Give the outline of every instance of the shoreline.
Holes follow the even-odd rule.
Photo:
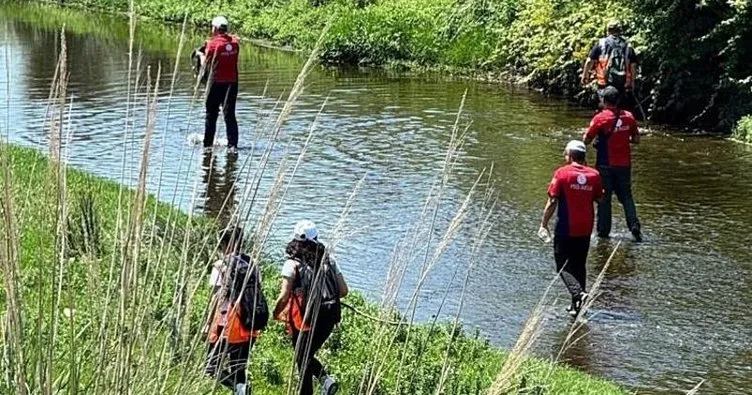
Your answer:
[[[387,393],[400,381],[401,368],[394,364],[404,351],[411,361],[422,360],[420,367],[413,367],[411,383],[415,391],[430,391],[437,381],[447,346],[453,351],[447,355],[452,370],[447,377],[454,389],[464,391],[489,387],[511,353],[493,346],[488,342],[461,329],[453,335],[449,323],[439,323],[434,327],[426,323],[414,323],[397,332],[395,348],[380,351],[388,364],[378,387]],[[67,294],[66,311],[74,311],[78,318],[69,329],[77,333],[81,328],[101,326],[95,306],[105,306],[99,287],[83,286],[74,289],[67,285],[76,278],[91,279],[94,271],[102,274],[120,267],[117,250],[106,246],[118,244],[114,230],[120,210],[115,209],[119,189],[123,189],[125,202],[135,197],[137,192],[116,182],[68,167],[65,187],[70,213],[74,218],[80,215],[79,202],[90,200],[98,228],[94,234],[102,235],[95,255],[75,249],[86,245],[76,238],[81,236],[75,221],[70,222],[73,233],[79,235],[71,239],[71,265],[63,278],[63,291]],[[37,263],[50,261],[48,254],[53,254],[54,238],[54,219],[43,214],[55,209],[55,196],[31,194],[38,188],[48,188],[45,175],[51,169],[49,159],[37,150],[1,142],[0,155],[7,153],[11,168],[10,174],[16,197],[17,219],[20,229],[21,284],[25,284],[37,270],[45,270]],[[392,336],[392,329],[345,308],[342,326],[323,349],[322,358],[340,380],[346,393],[352,393],[363,374],[363,368],[372,363],[373,337]],[[546,389],[546,394],[626,395],[628,391],[603,379],[594,377],[567,366],[524,355],[518,372],[511,377],[515,388],[521,391]],[[255,348],[251,368],[255,394],[272,395],[286,388],[285,376],[291,367],[289,341],[281,323],[271,323]],[[167,237],[169,227],[180,228],[199,244],[215,233],[212,219],[193,217],[148,195],[146,204],[147,214],[154,210],[156,222],[145,222],[144,235],[153,227],[157,237]],[[199,292],[190,298],[183,337],[197,340],[203,306],[208,300],[208,288],[200,285],[206,282],[203,270],[195,271],[186,280],[197,285]],[[194,344],[182,363],[172,368],[175,374],[187,375],[194,384],[185,394],[199,394],[211,387],[211,380],[205,379],[200,370],[203,346]],[[195,266],[205,260],[203,250],[182,252],[182,239],[167,242],[166,256],[179,260],[151,263],[168,271],[180,271],[175,264]],[[41,297],[35,287],[25,287],[21,299],[30,301],[21,310],[31,323],[38,318],[45,321],[53,317],[38,314],[34,300]],[[278,266],[263,257],[264,291],[271,302],[277,290]],[[371,316],[388,317],[374,302],[366,300],[357,290],[344,301]],[[142,363],[148,366],[159,361],[160,347],[149,347],[148,343],[139,345]],[[93,380],[95,358],[78,360],[79,379],[84,386],[86,376]],[[136,295],[160,281],[157,270],[151,271],[146,267]],[[156,339],[169,340],[169,327],[158,322],[144,323]],[[98,346],[97,336],[83,336],[77,346],[83,350],[95,350]],[[135,393],[143,393],[154,382],[129,376]],[[66,325],[59,328],[62,343],[46,344],[57,352],[65,352]],[[153,314],[165,308],[169,312],[174,306],[160,304],[156,306],[143,305],[146,314]],[[411,332],[416,341],[427,342],[416,350],[403,336]],[[162,385],[173,389],[175,378],[168,375]],[[41,346],[33,336],[27,339],[29,348]],[[143,240],[145,252],[152,256],[151,243]],[[73,367],[62,360],[59,370],[66,371]],[[117,314],[117,304],[105,308],[112,314]],[[114,326],[105,332],[111,336],[118,336]],[[183,261],[186,256],[196,256],[192,263]],[[24,195],[37,196],[30,201],[21,200]],[[26,210],[33,203],[35,210]],[[118,288],[115,282],[108,286]],[[29,186],[30,190],[18,186]]]
[[[415,60],[387,60],[381,63],[371,64],[355,64],[333,60],[328,58],[319,59],[322,66],[380,70],[399,72],[409,76],[436,75],[440,78],[450,80],[454,79],[475,81],[483,83],[505,85],[528,90],[538,94],[575,105],[584,109],[591,108],[582,103],[568,88],[563,92],[556,92],[543,86],[532,85],[530,81],[538,78],[531,74],[522,74],[515,72],[513,68],[491,68],[463,67],[440,63],[428,64]],[[81,4],[79,0],[75,0],[63,3],[47,0],[34,0],[28,4],[58,10],[71,10],[77,12],[93,12],[118,18],[129,19],[129,13],[117,10],[115,6],[106,7],[97,5]],[[243,41],[259,47],[306,56],[311,50],[283,43],[273,38],[265,38],[254,35],[242,29],[232,31]],[[734,137],[731,130],[721,133],[706,127],[683,124],[668,124],[658,121],[646,121],[643,127],[649,129],[654,126],[668,130],[691,134],[721,136],[735,142],[744,141]],[[136,16],[137,20],[169,27],[180,29],[183,21],[167,17],[157,17],[138,12]],[[187,19],[187,28],[193,33],[201,35],[200,29],[205,26],[194,19]]]

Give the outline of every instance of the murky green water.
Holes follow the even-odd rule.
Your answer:
[[[463,92],[469,92],[463,119],[473,121],[456,176],[452,178],[440,222],[448,219],[481,170],[495,164],[493,178],[500,196],[500,220],[490,236],[473,276],[463,316],[467,328],[477,328],[499,346],[511,347],[525,319],[554,274],[551,250],[534,237],[552,170],[560,163],[564,142],[580,135],[588,121],[589,112],[522,90],[477,82],[413,77],[378,71],[351,71],[317,68],[307,80],[307,89],[284,130],[282,141],[292,141],[289,152],[296,153],[325,97],[330,100],[319,118],[318,131],[275,227],[272,245],[280,246],[295,221],[306,216],[320,223],[325,232],[334,226],[353,186],[365,175],[365,183],[349,220],[354,233],[340,247],[342,266],[353,285],[375,299],[381,295],[391,249],[420,212],[422,201],[435,180]],[[752,294],[752,149],[713,138],[660,133],[646,136],[635,152],[635,195],[648,242],[638,245],[631,243],[619,212],[614,240],[593,243],[590,262],[591,282],[618,240],[625,240],[603,283],[604,294],[596,306],[599,313],[587,326],[587,335],[563,356],[572,365],[647,393],[679,393],[706,378],[703,394],[752,394]],[[125,180],[136,179],[142,127],[136,123],[133,135],[125,136],[124,120],[128,62],[127,23],[106,17],[84,16],[61,18],[57,13],[0,5],[0,120],[11,141],[41,148],[47,146],[43,124],[62,23],[68,26],[72,134],[68,146],[72,165],[109,178],[120,179],[124,147],[127,153]],[[241,127],[241,153],[236,160],[219,150],[214,163],[186,139],[203,128],[202,103],[194,102],[190,67],[183,61],[168,116],[166,98],[162,103],[153,152],[164,152],[166,161],[154,157],[150,190],[185,209],[195,208],[215,216],[230,192],[229,183],[239,175],[241,185],[249,181],[241,170],[243,162],[264,147],[264,139],[255,132],[268,117],[279,97],[289,90],[303,62],[297,55],[248,46],[243,51],[238,116]],[[457,264],[464,265],[477,217],[472,215],[442,262],[430,276],[419,306],[419,319],[428,320],[435,312]],[[153,26],[139,28],[143,68],[161,66],[166,75],[172,73],[179,32]],[[564,313],[565,290],[557,282],[555,290],[562,302],[548,310],[549,320],[535,353],[548,358],[556,353],[570,325]],[[451,316],[458,306],[461,285],[459,277],[451,286],[442,316]],[[410,268],[406,288],[415,283],[418,268]],[[281,145],[271,161],[285,156]]]

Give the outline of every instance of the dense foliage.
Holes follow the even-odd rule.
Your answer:
[[[743,117],[738,123],[735,128],[733,134],[734,139],[751,144],[752,144],[752,116],[747,115]]]
[[[475,73],[487,78],[514,77],[537,89],[574,98],[590,96],[579,84],[579,71],[590,47],[603,32],[607,20],[618,18],[626,24],[626,35],[637,49],[642,61],[642,74],[636,91],[652,119],[662,122],[729,132],[740,117],[752,111],[752,51],[748,44],[752,39],[752,6],[748,0],[727,1],[717,0],[400,0],[243,0],[202,2],[193,0],[140,0],[135,2],[137,12],[143,16],[177,22],[186,17],[195,24],[204,25],[216,14],[225,14],[241,34],[303,49],[311,49],[325,24],[332,23],[322,56],[327,62],[357,65],[395,65],[436,68]],[[65,0],[66,4],[93,6],[123,12],[128,9],[128,0]]]

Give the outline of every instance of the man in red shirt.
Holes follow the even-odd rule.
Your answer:
[[[605,197],[598,206],[597,232],[599,237],[606,238],[610,236],[612,211],[611,206],[612,192],[616,194],[623,207],[628,227],[636,241],[642,241],[641,225],[638,219],[635,205],[631,190],[631,144],[639,143],[639,133],[636,120],[631,112],[618,109],[619,93],[615,87],[606,87],[602,92],[601,99],[604,110],[594,116],[588,129],[583,138],[585,144],[589,144],[595,140],[595,146],[598,151],[596,165],[605,186]]]
[[[199,54],[203,66],[209,73],[208,81],[209,85],[206,100],[205,136],[202,144],[207,148],[213,146],[220,106],[222,108],[227,132],[228,148],[232,151],[236,150],[238,143],[238,126],[235,114],[235,109],[238,90],[238,71],[239,43],[237,37],[228,34],[228,22],[226,18],[219,16],[212,20],[212,37],[206,41],[204,52]]]
[[[596,170],[585,165],[586,147],[582,142],[574,140],[567,144],[564,154],[568,164],[557,169],[548,188],[548,199],[538,234],[549,236],[549,222],[555,211],[558,215],[554,238],[554,253],[557,270],[571,295],[572,301],[568,309],[571,315],[578,314],[588,295],[586,291],[586,265],[594,219],[594,202],[600,199],[603,195],[601,178]]]

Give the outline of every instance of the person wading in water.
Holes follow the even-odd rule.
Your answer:
[[[628,227],[636,242],[641,242],[643,238],[632,192],[631,171],[631,144],[639,144],[640,138],[637,123],[632,113],[618,108],[619,96],[618,90],[612,87],[607,87],[602,92],[601,100],[604,110],[594,116],[587,131],[583,137],[585,144],[591,144],[595,139],[595,146],[597,150],[596,166],[601,176],[605,189],[605,196],[598,205],[598,211],[597,232],[599,237],[606,238],[610,236],[612,221],[612,194],[615,193],[623,207]]]
[[[199,56],[203,71],[208,73],[208,90],[205,103],[206,107],[205,130],[203,144],[205,148],[213,147],[216,130],[216,125],[220,107],[222,108],[227,133],[228,149],[233,153],[238,147],[238,126],[235,113],[236,103],[238,92],[238,63],[240,47],[238,38],[228,34],[228,22],[226,18],[219,16],[212,20],[212,37],[195,53]]]
[[[566,146],[564,153],[567,164],[557,169],[548,188],[548,197],[539,231],[539,235],[549,238],[549,222],[556,211],[558,217],[553,242],[556,267],[571,296],[571,304],[566,310],[575,317],[580,311],[588,295],[586,291],[586,265],[594,219],[594,203],[604,195],[600,176],[596,170],[585,165],[586,147],[581,141],[571,141]]]
[[[208,342],[207,361],[205,369],[206,374],[216,379],[221,384],[232,391],[234,395],[251,395],[251,385],[246,372],[248,362],[253,346],[268,322],[268,307],[264,298],[260,273],[257,265],[252,265],[249,256],[241,253],[242,239],[242,230],[238,227],[232,227],[222,232],[220,247],[224,255],[223,259],[213,264],[210,282],[212,289],[211,313],[208,320],[210,324],[204,329]]]
[[[607,37],[601,38],[591,49],[584,65],[581,80],[583,86],[590,84],[592,70],[595,70],[598,97],[607,86],[615,87],[619,92],[619,105],[623,108],[627,108],[634,96],[633,91],[635,78],[637,74],[638,58],[633,48],[621,37],[622,27],[618,21],[610,21],[607,27]]]
[[[338,389],[338,385],[334,379],[328,375],[320,361],[316,359],[315,355],[329,337],[335,327],[341,320],[341,309],[340,298],[344,298],[348,293],[348,286],[338,266],[327,250],[326,246],[318,240],[319,231],[312,221],[300,221],[294,228],[293,240],[288,243],[286,250],[287,258],[282,269],[281,289],[274,311],[274,316],[287,323],[289,332],[291,336],[300,378],[299,395],[313,395],[313,376],[319,379],[322,395],[334,395]]]

